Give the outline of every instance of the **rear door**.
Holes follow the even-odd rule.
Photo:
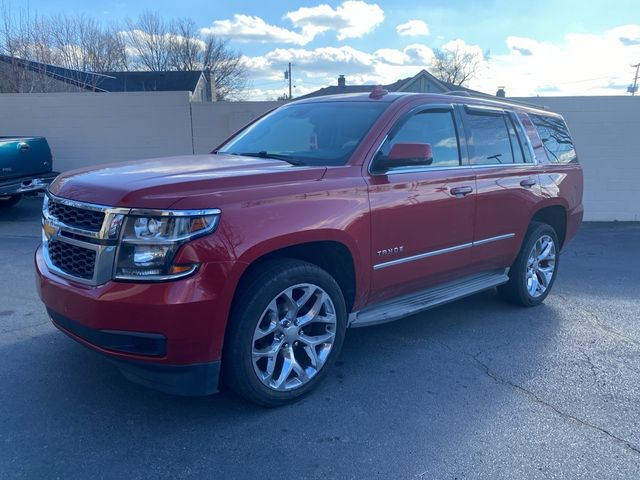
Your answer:
[[[477,192],[474,240],[472,261],[476,270],[487,270],[507,267],[513,262],[521,244],[534,209],[541,197],[540,180],[532,149],[517,116],[511,112],[498,108],[479,106],[460,107],[463,118],[469,153],[469,162],[475,172]]]
[[[466,164],[466,155],[459,134],[461,127],[452,105],[422,106],[411,111],[392,128],[373,160],[365,177],[368,185],[371,212],[372,244],[372,289],[370,301],[374,302],[419,290],[464,275],[470,267],[475,209],[475,189],[474,172]],[[432,149],[433,163],[419,167],[393,167],[379,173],[375,162],[385,158],[395,143],[429,143]]]
[[[52,167],[51,162],[51,153],[46,139],[41,137],[0,137],[0,178],[15,178],[51,172]]]

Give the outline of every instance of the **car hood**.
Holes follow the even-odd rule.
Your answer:
[[[226,190],[251,189],[269,185],[319,180],[324,174],[326,167],[306,167],[294,166],[284,161],[224,154],[181,156],[103,165],[62,173],[48,189],[51,193],[60,197],[103,205],[138,208],[168,208],[181,199],[181,207],[188,203],[189,197],[219,194]]]

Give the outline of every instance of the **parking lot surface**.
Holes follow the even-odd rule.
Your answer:
[[[260,409],[225,394],[199,398],[173,397],[129,383],[109,362],[67,338],[51,325],[35,291],[32,255],[40,240],[39,199],[29,198],[10,210],[0,211],[0,467],[0,478],[207,478],[211,479],[292,478],[386,479],[549,478],[639,479],[640,473],[640,224],[586,224],[562,257],[556,286],[544,305],[530,310],[507,305],[492,290],[391,324],[349,331],[339,363],[317,390],[294,405],[276,409]]]

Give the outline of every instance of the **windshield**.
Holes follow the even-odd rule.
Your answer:
[[[221,153],[256,156],[285,160],[290,159],[291,163],[318,166],[327,166],[344,165],[367,132],[388,104],[369,102],[321,102],[317,103],[293,104],[279,108],[245,129],[217,151]]]

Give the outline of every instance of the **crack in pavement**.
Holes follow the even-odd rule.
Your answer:
[[[590,423],[562,410],[558,407],[540,397],[535,393],[507,379],[500,377],[490,369],[488,365],[483,362],[478,358],[483,352],[480,352],[474,355],[464,352],[463,353],[472,358],[476,363],[483,370],[485,374],[498,384],[508,386],[522,393],[537,403],[551,410],[562,417],[573,421],[583,426],[598,432],[606,436],[626,449],[636,454],[640,454],[640,448],[629,441],[615,435],[606,429],[597,425]]]

